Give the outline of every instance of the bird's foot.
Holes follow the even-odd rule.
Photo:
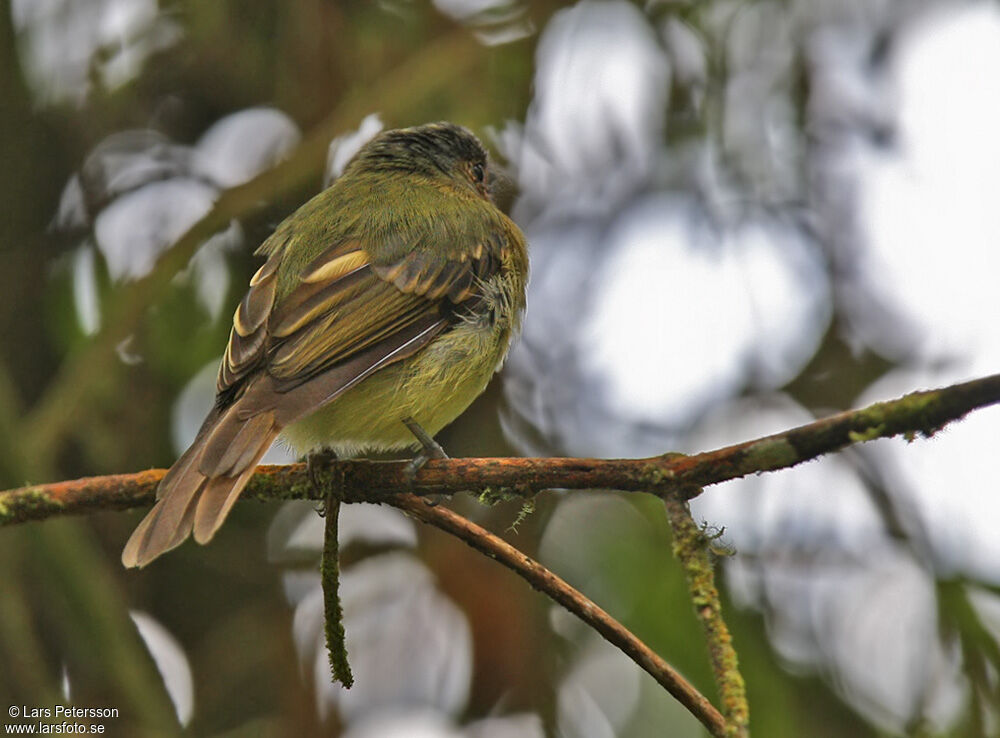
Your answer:
[[[326,508],[325,501],[328,490],[329,482],[320,478],[321,472],[332,462],[337,460],[337,455],[332,449],[322,448],[311,452],[305,457],[306,469],[311,484],[317,495],[321,500],[318,504],[316,510],[321,517],[325,516]]]
[[[415,468],[419,469],[423,464],[432,459],[448,459],[449,457],[441,446],[411,417],[406,417],[402,421],[422,446],[422,451],[414,460],[422,458],[422,462]]]
[[[433,459],[449,459],[443,448],[411,417],[407,417],[402,421],[422,446],[420,453],[408,462],[405,468],[405,473],[411,488],[414,484],[417,472],[429,461]],[[433,495],[424,498],[428,505],[437,505],[441,500],[441,496]]]

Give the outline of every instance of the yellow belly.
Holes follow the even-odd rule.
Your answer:
[[[322,448],[330,448],[342,456],[351,456],[363,451],[384,451],[416,448],[419,444],[401,420],[410,416],[433,436],[466,409],[483,390],[504,359],[511,340],[511,327],[461,323],[411,357],[378,371],[327,405],[285,429],[280,437],[300,455]]]

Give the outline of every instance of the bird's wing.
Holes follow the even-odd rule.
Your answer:
[[[265,373],[271,380],[265,383],[273,392],[285,395],[324,376],[323,389],[312,401],[326,402],[375,370],[414,353],[455,320],[455,307],[475,297],[480,281],[494,274],[500,265],[499,243],[456,244],[450,249],[405,248],[378,260],[360,241],[347,241],[328,248],[299,271],[295,282],[279,300],[277,294],[280,252],[272,255],[251,281],[251,287],[238,308],[217,383],[221,402],[227,405],[251,379]]]

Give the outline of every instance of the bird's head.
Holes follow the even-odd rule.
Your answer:
[[[489,184],[490,179],[488,154],[476,136],[464,127],[448,122],[440,122],[408,128],[389,130],[378,135],[364,146],[349,165],[345,173],[356,172],[386,173],[395,172],[421,175],[433,179],[445,177],[459,187],[470,188],[485,199],[490,199]]]

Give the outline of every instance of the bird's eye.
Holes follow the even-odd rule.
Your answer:
[[[483,163],[475,163],[472,168],[472,172],[475,179],[478,183],[483,183],[485,176],[485,169]]]

